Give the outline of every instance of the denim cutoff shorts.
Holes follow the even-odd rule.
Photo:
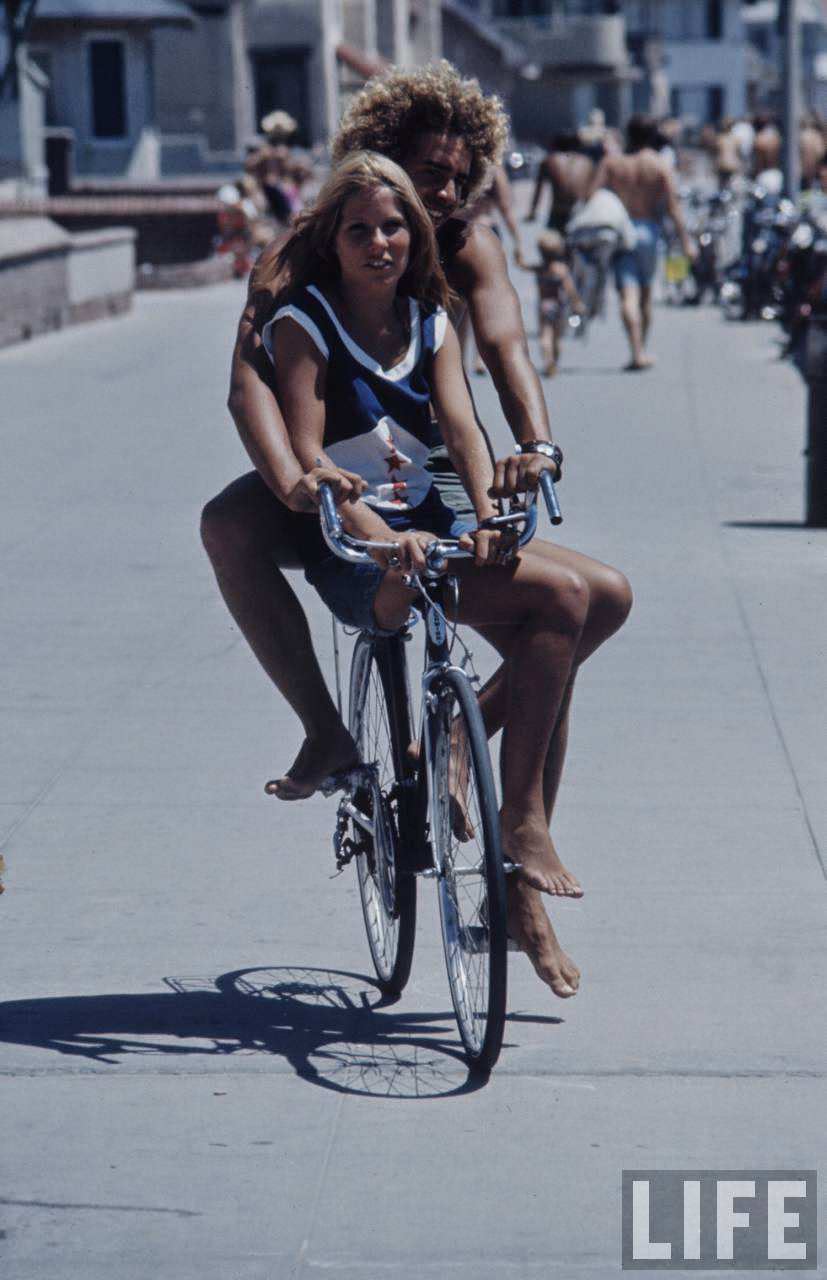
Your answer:
[[[345,626],[366,630],[380,631],[374,618],[374,602],[385,572],[376,562],[350,564],[330,553],[306,568],[305,576],[337,619]],[[417,507],[405,512],[381,512],[383,518],[390,527],[401,532],[412,529],[429,531],[439,538],[455,538],[476,527],[476,522],[460,517],[442,501],[433,485],[423,502]]]
[[[641,219],[633,219],[636,236],[636,243],[634,249],[621,251],[614,257],[613,268],[615,283],[618,291],[627,285],[635,285],[641,288],[650,286],[657,268],[658,248],[660,233],[660,226],[656,221]]]

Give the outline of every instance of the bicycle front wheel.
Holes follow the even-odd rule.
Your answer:
[[[461,1038],[471,1067],[486,1072],[494,1065],[501,1049],[505,1021],[507,949],[505,880],[500,838],[498,808],[489,751],[477,700],[464,673],[449,668],[432,688],[437,703],[431,713],[431,771],[432,836],[437,870],[442,937],[451,996]]]
[[[406,800],[404,784],[410,769],[406,755],[410,740],[410,720],[402,643],[397,637],[378,639],[362,633],[357,640],[351,667],[349,727],[365,765],[371,770],[371,781],[358,789],[353,801],[371,822],[373,833],[355,832],[360,850],[356,860],[358,883],[369,947],[380,986],[385,994],[399,994],[408,980],[412,963],[416,918],[416,883],[412,874],[400,868],[401,834],[405,828]]]

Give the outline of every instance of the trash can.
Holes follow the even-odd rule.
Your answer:
[[[48,196],[63,196],[71,190],[73,177],[73,156],[75,140],[75,131],[70,128],[49,128],[44,131],[46,165],[48,173]]]
[[[804,372],[808,388],[808,434],[806,456],[806,524],[812,527],[827,527],[827,315],[814,315],[808,324],[804,358]]]

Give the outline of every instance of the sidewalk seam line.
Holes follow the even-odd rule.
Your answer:
[[[326,1182],[346,1095],[342,1092],[332,1123],[307,1225],[306,1234],[300,1246],[293,1269],[293,1280],[299,1280],[305,1266],[312,1236],[315,1227],[320,1201]]]
[[[683,371],[696,458],[703,477],[703,490],[706,495],[706,506],[717,525],[722,559],[726,568],[726,578],[764,694],[776,736],[791,776],[815,859],[821,869],[822,877],[827,881],[827,870],[796,770],[777,712],[755,638],[736,577],[729,545],[725,536],[721,537],[719,516],[713,497],[713,487],[710,481],[710,469],[701,444],[698,407],[693,379],[689,367],[693,350],[691,342],[687,341],[684,347]]]

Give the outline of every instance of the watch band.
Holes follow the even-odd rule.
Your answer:
[[[563,452],[558,444],[547,441],[530,441],[520,445],[520,453],[539,454],[548,457],[555,463],[558,471],[558,479],[562,474]]]

